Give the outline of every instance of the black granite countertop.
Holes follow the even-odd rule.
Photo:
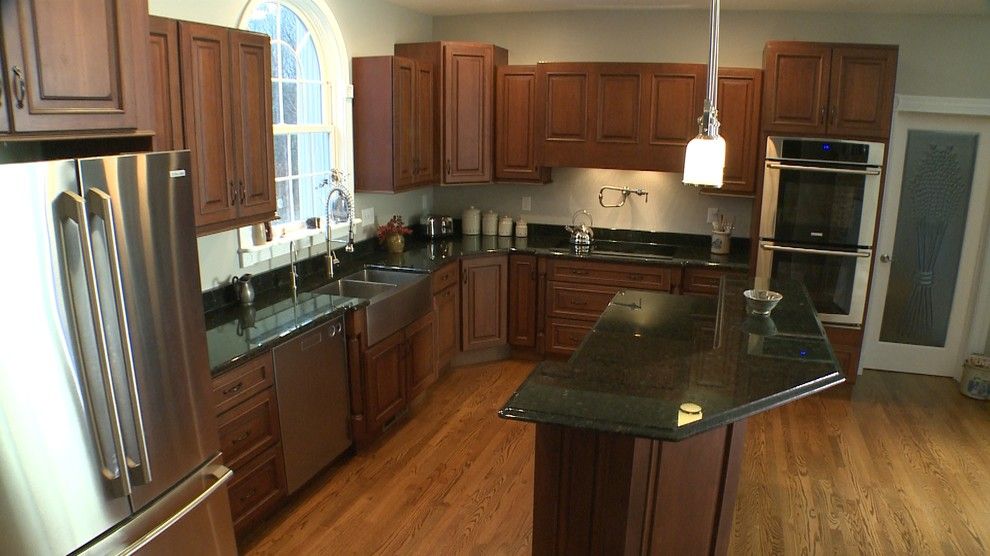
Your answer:
[[[616,239],[659,242],[671,247],[672,255],[660,258],[632,254],[618,256],[597,252],[594,248],[588,252],[575,252],[568,242],[568,237],[559,226],[531,225],[530,238],[515,238],[488,236],[457,236],[431,241],[410,239],[404,253],[395,255],[375,250],[370,241],[362,243],[353,255],[337,250],[342,262],[335,272],[336,276],[342,277],[368,266],[406,269],[431,272],[459,258],[477,255],[518,252],[542,255],[668,266],[702,265],[737,270],[747,270],[749,257],[744,239],[733,244],[733,254],[722,256],[710,254],[707,237],[617,230],[595,230],[603,240]],[[259,294],[253,306],[225,305],[221,302],[206,303],[206,324],[210,366],[213,376],[219,375],[254,355],[281,343],[288,335],[342,314],[368,300],[310,293],[329,281],[322,273],[322,260],[303,262],[314,269],[300,284],[297,295],[293,297],[289,289],[276,280],[276,287]],[[219,299],[223,294],[209,291],[206,297]]]
[[[510,398],[499,413],[504,418],[675,441],[730,423],[843,382],[838,364],[805,288],[795,281],[773,281],[768,285],[785,296],[769,318],[747,316],[742,292],[752,286],[753,279],[723,278],[720,295],[710,298],[631,290],[618,293],[569,362],[542,362]],[[701,415],[691,415],[680,410],[685,402],[700,406]]]

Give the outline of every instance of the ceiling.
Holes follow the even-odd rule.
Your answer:
[[[434,15],[444,15],[575,10],[658,9],[680,10],[687,9],[709,9],[710,0],[388,0],[394,4],[403,6],[418,12]],[[723,0],[722,10],[762,10],[812,12],[934,14],[990,14],[990,0]]]

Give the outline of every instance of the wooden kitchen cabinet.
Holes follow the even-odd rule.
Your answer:
[[[513,254],[509,257],[508,314],[508,343],[514,347],[525,348],[536,348],[538,299],[538,260],[535,255]]]
[[[407,359],[406,364],[408,400],[415,399],[437,380],[438,374],[435,362],[435,314],[431,311],[405,329],[405,338],[407,349]]]
[[[3,2],[0,14],[7,76],[3,81],[8,86],[12,129],[17,132],[55,132],[105,130],[133,131],[139,126],[142,103],[147,101],[141,72],[146,56],[148,7],[146,0],[11,0]]]
[[[721,284],[721,279],[725,276],[744,276],[745,272],[740,271],[726,270],[717,267],[689,266],[684,269],[681,287],[681,293],[688,294],[710,296],[717,295]]]
[[[179,64],[178,23],[174,20],[150,15],[149,22],[148,78],[151,91],[150,95],[153,105],[153,118],[154,126],[153,149],[157,151],[170,150],[180,150],[184,148]]]
[[[467,258],[461,261],[462,282],[461,289],[462,324],[461,328],[462,336],[461,346],[463,352],[506,345],[508,333],[507,311],[508,277],[508,257],[503,255]]]
[[[404,332],[399,331],[366,350],[363,357],[365,397],[368,423],[372,430],[379,431],[406,406],[405,362],[407,349]]]
[[[757,168],[762,154],[760,142],[760,118],[762,83],[762,71],[758,69],[738,68],[720,68],[718,74],[718,94],[717,103],[720,125],[720,135],[726,140],[726,155],[723,187],[719,189],[704,188],[700,190],[707,194],[750,196],[755,194],[757,177]],[[700,114],[703,106],[698,108]]]
[[[536,65],[526,66],[499,66],[496,71],[495,98],[495,180],[499,182],[525,182],[546,183],[550,181],[550,169],[539,165],[536,156],[536,141],[537,137],[536,122]]]
[[[435,167],[440,168],[441,183],[478,183],[491,182],[493,175],[493,123],[495,67],[507,64],[508,55],[506,50],[490,44],[462,42],[433,42],[423,43],[395,44],[395,55],[413,59],[439,69],[432,89],[435,109],[434,128],[437,132],[434,144]]]
[[[276,208],[272,125],[271,66],[270,40],[266,35],[191,22],[179,21],[180,68],[184,143],[192,154],[194,170],[194,197],[197,234],[205,234],[273,219]]]
[[[767,44],[764,53],[764,68],[766,76],[766,93],[763,99],[763,132],[821,136],[886,139],[889,135],[892,112],[898,50],[896,46],[872,45],[857,45],[772,41]]]
[[[824,329],[838,361],[847,381],[854,384],[857,378],[863,337],[862,329],[857,329],[838,326],[829,326],[825,325]]]
[[[355,91],[354,106],[355,191],[380,192],[397,192],[438,182],[438,176],[434,153],[435,133],[434,70],[431,64],[397,56],[354,57],[352,67]]]
[[[460,309],[459,264],[455,261],[450,263],[433,273],[431,277],[433,289],[433,303],[435,318],[436,340],[436,368],[438,372],[447,367],[459,351],[460,329]]]

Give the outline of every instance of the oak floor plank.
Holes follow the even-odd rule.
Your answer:
[[[990,554],[990,405],[962,397],[950,379],[867,371],[853,388],[845,385],[753,417],[749,423],[729,554]],[[507,361],[455,369],[443,377],[411,411],[408,419],[371,446],[322,473],[241,544],[246,554],[299,556],[312,554],[521,555],[531,552],[534,426],[497,419],[496,411],[533,368],[533,362]]]

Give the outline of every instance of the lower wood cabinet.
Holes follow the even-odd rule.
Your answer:
[[[276,396],[273,378],[273,361],[271,352],[266,352],[213,379],[213,391],[223,463],[234,471],[234,477],[228,489],[232,517],[236,533],[240,536],[275,510],[287,493]]]
[[[435,318],[434,327],[436,332],[435,337],[435,350],[436,356],[435,367],[438,372],[448,366],[453,358],[459,352],[460,328],[460,290],[458,282],[459,266],[456,261],[433,273],[432,277],[433,285],[433,305]]]
[[[514,347],[527,348],[535,348],[537,333],[538,281],[538,260],[535,255],[513,254],[509,258],[508,317],[508,343]]]
[[[467,258],[461,261],[462,285],[461,295],[462,313],[462,350],[466,351],[507,345],[508,327],[508,257],[503,255]]]
[[[684,269],[681,285],[681,292],[685,294],[704,295],[709,295],[713,296],[718,294],[720,284],[723,276],[732,275],[742,276],[745,273],[737,271],[727,271],[723,269],[712,267],[689,267]]]
[[[355,441],[360,444],[366,444],[381,434],[394,419],[408,407],[409,403],[434,383],[437,377],[435,347],[434,312],[429,312],[401,330],[371,346],[367,346],[365,337],[362,333],[364,318],[362,308],[348,316],[347,324],[351,390],[351,428]]]
[[[854,384],[857,378],[863,335],[863,331],[859,329],[825,325],[825,331],[834,352],[847,381]]]

